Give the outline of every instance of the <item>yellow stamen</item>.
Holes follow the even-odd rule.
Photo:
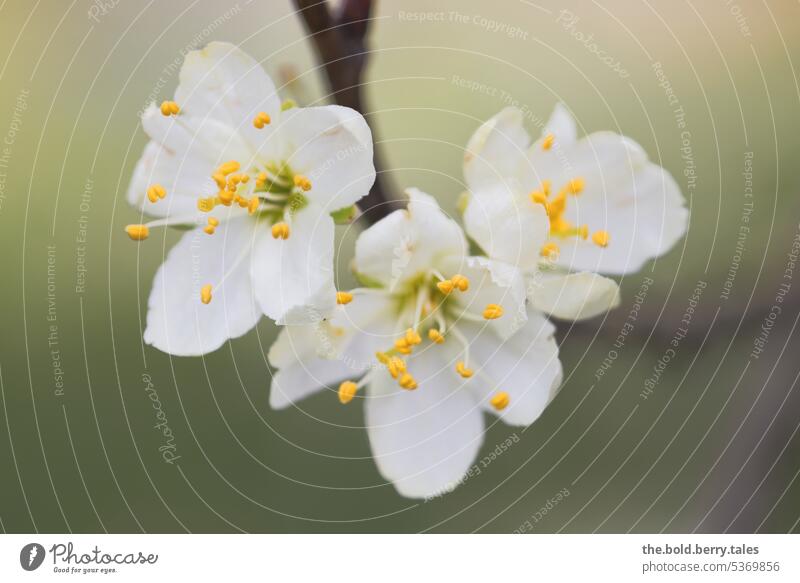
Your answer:
[[[274,239],[283,239],[285,240],[289,238],[290,232],[289,225],[284,222],[280,222],[273,225],[271,229],[271,233]]]
[[[428,336],[430,340],[438,344],[441,344],[445,342],[445,338],[443,334],[437,329],[431,328],[428,332]]]
[[[132,240],[137,241],[141,241],[147,239],[149,235],[149,229],[146,225],[140,224],[133,224],[125,227],[125,231]]]
[[[500,391],[491,397],[490,403],[496,410],[500,411],[506,408],[510,402],[510,398],[508,393],[504,391]]]
[[[258,196],[254,196],[249,199],[247,206],[248,210],[248,214],[253,215],[256,211],[260,203]]]
[[[209,235],[213,235],[215,232],[215,227],[211,225],[209,225],[205,227],[204,226],[203,231]]]
[[[202,286],[200,295],[202,303],[205,304],[209,304],[212,299],[212,285],[210,284]]]
[[[414,329],[410,328],[406,330],[405,336],[405,340],[408,345],[413,345],[420,344],[422,340],[419,334],[414,330]]]
[[[302,190],[307,191],[311,189],[312,185],[309,179],[302,175],[295,175],[293,181],[296,186],[301,188]]]
[[[552,242],[549,242],[542,246],[540,253],[541,256],[547,258],[555,258],[560,254],[560,250],[557,244]]]
[[[530,193],[531,201],[536,204],[542,204],[545,208],[546,212],[548,210],[549,204],[547,197],[542,191],[534,191]]]
[[[567,188],[571,194],[578,194],[583,191],[585,186],[585,182],[583,178],[578,177],[573,179],[568,182]]]
[[[214,217],[208,217],[208,224],[215,227],[219,225],[220,224],[219,220]]]
[[[202,212],[209,212],[215,208],[216,203],[213,197],[203,198],[198,199],[197,203],[198,209]]]
[[[601,247],[607,247],[609,240],[609,235],[607,231],[601,230],[593,233],[592,237],[592,241],[597,245]]]
[[[226,180],[225,175],[219,172],[215,172],[212,176],[212,180],[213,179],[217,185],[219,189],[224,189],[226,185]]]
[[[496,319],[501,317],[504,312],[503,307],[497,304],[488,304],[483,312],[483,317],[488,320]]]
[[[240,165],[236,160],[232,160],[222,164],[218,167],[217,172],[222,174],[222,175],[226,176],[235,172],[239,170]]]
[[[388,364],[390,358],[386,353],[382,352],[376,352],[376,356],[377,360],[383,364]]]
[[[342,404],[346,404],[352,401],[358,389],[357,384],[351,381],[345,381],[340,384],[338,391],[338,396],[339,400]]]
[[[163,199],[167,194],[165,188],[159,184],[154,184],[148,188],[147,192],[147,196],[151,203],[156,203],[159,199]]]
[[[229,190],[221,190],[218,194],[219,201],[226,206],[230,206],[234,199],[235,193]]]
[[[551,181],[549,180],[543,180],[542,182],[541,189],[545,196],[549,197],[551,193]]]
[[[390,374],[393,378],[397,379],[399,375],[407,372],[407,366],[405,362],[401,358],[397,357],[391,357],[387,363],[387,367]]]
[[[548,133],[544,138],[542,144],[542,149],[546,151],[551,149],[554,141],[555,137],[552,133]]]
[[[161,113],[165,116],[176,115],[180,112],[180,108],[176,102],[172,101],[163,101],[160,107]]]
[[[270,116],[265,112],[259,112],[253,121],[253,125],[258,129],[263,129],[263,127],[271,122]]]
[[[455,369],[458,374],[464,378],[469,378],[473,376],[473,371],[465,366],[465,362],[459,361],[456,365]]]
[[[450,280],[454,286],[462,292],[466,292],[469,287],[469,279],[463,275],[457,274],[452,276]]]
[[[454,283],[450,280],[443,280],[436,284],[438,289],[444,294],[448,294],[452,292],[454,288]]]
[[[418,386],[415,380],[411,374],[406,372],[400,377],[399,381],[399,385],[403,388],[407,390],[415,390]]]
[[[348,292],[342,291],[338,291],[336,294],[337,304],[346,305],[350,303],[353,299],[353,294]]]

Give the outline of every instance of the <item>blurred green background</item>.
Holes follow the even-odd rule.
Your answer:
[[[145,140],[136,115],[149,101],[171,97],[183,53],[215,39],[242,44],[301,103],[325,100],[327,90],[300,22],[288,1],[184,2],[9,0],[0,4],[0,231],[4,262],[0,347],[0,527],[12,531],[491,532],[706,532],[799,531],[800,485],[797,311],[800,280],[776,303],[800,220],[800,91],[795,67],[800,61],[800,4],[731,0],[661,2],[379,1],[371,27],[367,115],[386,160],[386,176],[396,189],[413,184],[433,193],[451,211],[460,192],[462,148],[480,122],[511,103],[530,113],[530,129],[561,99],[575,112],[583,133],[609,128],[630,135],[677,177],[691,209],[690,233],[672,252],[641,272],[623,278],[623,305],[605,319],[558,327],[566,384],[541,419],[526,430],[491,424],[482,456],[510,437],[517,442],[449,495],[427,502],[403,499],[380,477],[370,456],[361,403],[342,408],[329,394],[319,394],[291,410],[275,412],[267,407],[270,373],[264,355],[277,330],[264,319],[256,330],[202,359],[171,358],[141,343],[147,297],[153,276],[177,233],[133,245],[122,230],[138,216],[124,201],[124,192]],[[686,336],[647,399],[640,396],[678,328],[698,282],[706,283]],[[144,376],[149,374],[174,435],[176,462],[165,463]],[[647,278],[652,278],[635,325],[621,347],[614,344]],[[751,354],[765,318],[776,304],[782,308],[757,359]],[[343,229],[339,261],[343,279],[357,228]],[[595,378],[611,349],[613,364]]]

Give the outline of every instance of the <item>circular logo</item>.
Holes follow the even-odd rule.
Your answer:
[[[29,543],[23,547],[20,553],[20,563],[23,569],[27,571],[33,571],[40,567],[45,558],[45,550],[43,546],[37,543]]]

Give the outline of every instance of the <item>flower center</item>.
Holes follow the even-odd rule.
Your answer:
[[[564,217],[569,197],[579,195],[585,189],[585,182],[583,178],[577,177],[568,181],[558,192],[555,196],[551,197],[551,181],[545,179],[538,189],[531,192],[529,196],[532,202],[536,204],[542,204],[547,212],[550,224],[550,237],[562,239],[573,237],[577,237],[583,240],[589,239],[589,230],[588,225],[575,226]],[[547,259],[555,258],[559,252],[558,243],[549,240],[540,251],[540,255]],[[609,242],[609,234],[603,230],[598,230],[592,234],[592,242],[601,247],[606,247]],[[552,145],[552,138],[549,144]]]

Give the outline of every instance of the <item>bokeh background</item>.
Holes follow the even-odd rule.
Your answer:
[[[145,141],[137,116],[149,101],[171,97],[184,53],[215,39],[235,42],[259,59],[286,95],[304,104],[327,101],[327,87],[300,21],[287,0],[142,2],[129,0],[6,0],[0,4],[0,234],[4,270],[0,290],[0,527],[4,531],[141,532],[464,532],[797,532],[800,515],[800,401],[797,326],[800,272],[785,274],[800,227],[800,4],[795,1],[720,0],[556,2],[545,0],[464,1],[386,0],[379,2],[371,25],[366,112],[386,162],[384,174],[397,193],[408,184],[430,191],[452,212],[460,192],[462,148],[480,122],[511,103],[529,112],[531,130],[560,99],[576,114],[583,133],[609,128],[631,136],[679,180],[692,213],[688,236],[665,257],[622,280],[623,305],[605,318],[558,328],[566,384],[541,419],[525,431],[494,423],[487,432],[482,457],[510,438],[514,443],[451,494],[426,502],[403,499],[379,475],[370,455],[360,402],[342,408],[330,393],[319,394],[293,409],[276,413],[267,407],[270,372],[264,355],[277,330],[269,321],[205,358],[172,358],[141,343],[149,287],[163,256],[180,234],[169,231],[137,246],[122,230],[138,216],[124,201],[124,191]],[[701,285],[689,330],[646,399],[642,394]],[[142,378],[150,378],[174,436],[174,463],[165,463],[156,413]],[[340,263],[342,282],[358,225],[341,229]],[[638,301],[640,314],[622,344],[617,337]],[[768,338],[761,354],[752,353],[759,336]]]

